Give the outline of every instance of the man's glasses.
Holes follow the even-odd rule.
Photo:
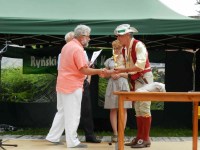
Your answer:
[[[116,35],[116,38],[121,37],[121,35]]]
[[[122,37],[126,35],[126,34],[122,35],[116,35],[116,38]]]
[[[82,36],[90,38],[90,35],[82,35]]]

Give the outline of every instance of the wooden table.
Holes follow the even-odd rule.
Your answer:
[[[124,101],[156,101],[175,102],[192,102],[193,104],[193,139],[192,143],[193,149],[191,150],[197,150],[198,138],[198,103],[200,100],[200,92],[121,92],[115,91],[114,94],[119,96],[118,104],[119,106],[119,110],[118,129],[118,146],[119,150],[124,150],[124,110],[123,112]]]

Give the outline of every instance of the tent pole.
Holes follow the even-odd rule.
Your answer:
[[[193,87],[192,91],[195,92],[196,90],[196,82],[195,84],[196,80],[196,74],[195,76],[196,70],[196,54],[199,49],[197,49],[192,53],[194,54],[193,59],[192,65],[193,75]]]
[[[4,55],[1,55],[7,51],[8,44],[6,40],[5,44],[6,43],[5,47],[0,50],[0,95],[2,92],[2,85],[1,82],[2,84],[1,79],[1,68],[2,56]]]

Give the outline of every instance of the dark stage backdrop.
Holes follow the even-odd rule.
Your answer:
[[[56,103],[0,103],[0,117],[1,119],[0,124],[8,124],[13,125],[19,127],[50,127],[54,116],[56,111]],[[193,79],[192,68],[193,53],[182,51],[167,51],[165,55],[165,80],[166,88],[168,92],[186,92],[192,90],[192,83]],[[164,107],[164,111],[152,111],[153,121],[153,126],[180,127],[192,127],[192,103],[165,103]],[[92,76],[91,89],[91,93],[93,109],[93,114],[95,126],[95,130],[105,130],[107,129],[112,130],[109,122],[109,111],[105,110],[99,106],[96,100],[98,99],[99,83],[99,76]],[[196,90],[200,91],[200,52],[198,52],[196,62],[197,66],[196,69]],[[127,125],[132,128],[136,128],[135,122],[134,111],[132,108],[128,113],[128,120]]]
[[[193,76],[192,67],[193,53],[179,50],[177,51],[167,51],[166,53],[165,74],[165,80],[166,88],[167,92],[187,92],[192,90],[192,86]],[[179,127],[191,127],[192,125],[192,103],[188,103],[188,102],[184,103],[174,102],[172,103],[166,102],[164,106],[165,108],[164,110],[165,126],[172,127],[176,126]]]
[[[195,73],[196,79],[196,83],[195,81],[196,84],[196,88],[195,86],[196,90],[196,91],[200,91],[200,49],[196,54],[196,75]]]

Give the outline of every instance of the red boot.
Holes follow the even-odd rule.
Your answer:
[[[142,138],[143,134],[143,127],[142,120],[142,116],[138,116],[137,118],[136,116],[137,130],[137,134],[136,138],[134,138],[131,142],[127,143],[124,144],[127,146],[132,146],[137,144],[138,140]]]
[[[142,133],[141,131],[142,135],[142,136],[137,142],[137,144],[131,146],[131,148],[139,148],[150,147],[151,144],[149,135],[150,131],[151,123],[151,117],[141,117],[142,123],[141,123],[143,128],[142,129]]]
[[[149,117],[142,117],[143,122],[144,126],[143,140],[146,141],[150,141],[150,137],[149,137],[151,125],[152,117],[151,116]]]
[[[142,139],[143,134],[143,130],[144,126],[142,118],[144,118],[142,116],[138,116],[137,118],[136,116],[137,128],[137,134],[136,139],[139,139],[137,140]]]

